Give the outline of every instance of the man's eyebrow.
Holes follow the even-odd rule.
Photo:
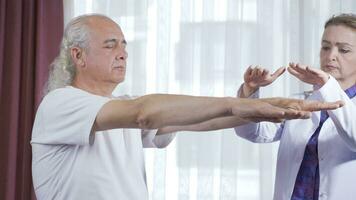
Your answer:
[[[117,43],[118,42],[117,39],[113,39],[115,38],[111,39],[108,39],[104,41],[104,44],[111,43]]]
[[[104,41],[104,44],[111,43],[118,43],[119,42],[118,39],[112,38],[113,39],[108,39]],[[121,42],[122,44],[127,45],[127,42],[124,38]]]

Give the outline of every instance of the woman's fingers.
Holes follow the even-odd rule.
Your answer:
[[[284,66],[279,68],[270,76],[274,79],[275,79],[279,77],[280,76],[285,72],[286,68]]]
[[[256,75],[260,77],[261,75],[262,77],[263,72],[263,68],[262,68],[258,66],[254,69],[256,70]]]
[[[245,73],[246,75],[251,76],[253,71],[252,66],[251,64],[247,69]]]
[[[306,70],[307,72],[313,74],[314,75],[318,75],[319,77],[320,73],[320,72],[315,69],[308,66],[307,65]]]
[[[264,68],[262,75],[263,77],[267,77],[269,74],[269,70],[265,69]]]
[[[292,67],[288,67],[287,69],[289,73],[298,78],[302,77],[301,76],[301,74],[293,68]]]

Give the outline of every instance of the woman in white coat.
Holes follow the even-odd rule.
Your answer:
[[[288,71],[302,81],[314,85],[314,90],[309,99],[328,101],[344,100],[345,104],[342,108],[319,112],[313,112],[312,117],[306,120],[288,120],[282,123],[261,122],[242,125],[235,128],[236,134],[252,142],[261,143],[280,141],[277,163],[274,200],[314,200],[318,199],[341,200],[350,200],[356,198],[356,102],[356,88],[356,15],[350,14],[342,14],[331,18],[325,23],[320,52],[320,69],[313,68],[305,65],[290,63]],[[249,67],[245,73],[244,78],[244,83],[240,88],[237,96],[248,98],[259,98],[259,88],[270,84],[285,72],[285,68],[281,68],[271,74],[265,69],[258,67]]]

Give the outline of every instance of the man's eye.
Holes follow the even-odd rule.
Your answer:
[[[105,45],[105,48],[110,49],[115,48],[117,44],[115,43],[109,43]]]
[[[340,49],[339,51],[342,53],[347,53],[351,51],[347,49],[346,49]]]
[[[327,46],[323,46],[322,49],[323,50],[329,50],[331,48]]]

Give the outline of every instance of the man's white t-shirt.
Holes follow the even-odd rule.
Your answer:
[[[156,130],[115,129],[93,133],[90,133],[97,114],[103,105],[112,99],[91,94],[82,90],[69,86],[51,92],[44,98],[39,107],[36,116],[32,133],[32,170],[35,192],[38,200],[143,200],[148,199],[143,152],[143,147],[165,147],[174,138],[174,134],[156,136]]]

